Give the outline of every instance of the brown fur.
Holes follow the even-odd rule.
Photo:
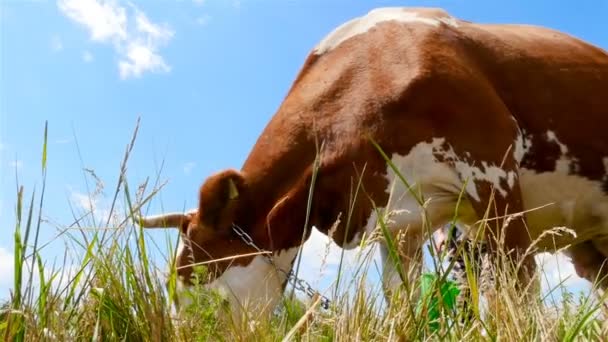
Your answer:
[[[367,138],[375,139],[389,157],[392,153],[406,154],[415,144],[444,136],[459,157],[470,162],[482,160],[503,166],[505,170],[516,170],[521,166],[540,172],[552,171],[561,151],[542,137],[548,129],[554,131],[569,148],[570,155],[578,159],[579,168],[571,171],[591,180],[601,181],[605,174],[601,158],[608,154],[608,95],[608,56],[605,51],[563,33],[535,26],[485,25],[459,21],[458,28],[386,21],[364,33],[353,37],[323,55],[310,54],[283,102],[256,142],[240,171],[225,171],[209,177],[201,187],[199,210],[187,229],[187,235],[195,244],[192,251],[196,262],[254,251],[230,231],[233,222],[247,231],[259,247],[275,251],[299,245],[303,234],[308,195],[314,171],[313,164],[320,145],[320,166],[315,185],[309,224],[326,233],[340,214],[344,215],[333,237],[338,246],[348,242],[365,226],[373,205],[383,206],[387,200],[386,164]],[[510,222],[506,247],[525,250],[531,242],[522,219]],[[496,209],[500,214],[520,212],[523,208],[519,185],[515,184],[506,197],[496,196]],[[520,166],[507,152],[522,129],[531,138],[532,147]],[[478,181],[476,185],[481,201],[471,201],[478,216],[482,217],[490,200],[490,183]],[[233,201],[227,198],[227,179],[236,180],[240,196]],[[353,211],[347,234],[345,216],[352,207]],[[360,179],[362,187],[357,198],[352,198]],[[235,259],[236,264],[247,264],[252,258]],[[217,265],[220,273],[230,264],[225,262]],[[184,266],[186,257],[180,256],[176,264]],[[187,279],[190,271],[186,267],[180,274]],[[529,268],[533,270],[533,262],[528,259]]]

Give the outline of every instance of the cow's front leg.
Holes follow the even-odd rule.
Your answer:
[[[400,180],[395,180],[390,189],[390,198],[386,207],[381,210],[381,219],[378,223],[382,237],[380,247],[383,266],[383,287],[387,300],[399,289],[404,290],[410,300],[417,301],[419,296],[418,285],[417,281],[421,272],[423,257],[423,245],[425,241],[430,240],[434,231],[452,220],[457,216],[459,220],[471,221],[475,213],[467,200],[459,204],[460,211],[456,212],[459,196],[458,191],[451,191],[426,179],[414,177],[417,172],[409,172],[404,168],[405,173],[408,177],[407,185]],[[441,175],[454,175],[449,166],[441,164],[437,167],[445,168],[446,172]],[[421,170],[420,174],[427,175],[428,173]]]
[[[483,180],[477,180],[475,184],[477,197],[470,200],[479,218],[476,228],[481,230],[488,244],[492,265],[499,266],[496,271],[515,272],[517,281],[515,285],[519,291],[528,295],[537,294],[540,288],[536,274],[536,268],[531,237],[527,228],[519,184],[517,181],[505,182],[500,185]],[[505,175],[516,178],[514,169],[505,168]],[[500,279],[500,275],[496,274],[495,280]],[[509,176],[512,171],[514,176]],[[512,279],[508,277],[502,279]]]
[[[422,266],[422,248],[423,241],[421,235],[413,232],[408,234],[407,230],[391,235],[392,245],[385,238],[380,244],[380,251],[382,263],[382,281],[385,297],[389,303],[391,298],[400,291],[401,298],[411,300],[415,303],[419,297],[419,292],[416,285],[417,278],[419,278]]]

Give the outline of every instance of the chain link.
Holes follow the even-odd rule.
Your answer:
[[[253,241],[250,235],[248,234],[241,228],[233,223],[232,228],[236,235],[240,237],[245,244],[253,248],[258,252],[262,253],[268,263],[275,267],[276,270],[282,273],[286,276],[288,282],[292,284],[294,288],[306,294],[311,299],[317,294],[320,298],[320,304],[325,310],[329,309],[330,304],[330,300],[316,290],[305,280],[297,277],[292,268],[289,272],[288,272],[280,268],[274,263],[273,259],[269,256],[270,252],[260,249]]]

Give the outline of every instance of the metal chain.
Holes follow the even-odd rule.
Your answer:
[[[311,300],[316,295],[320,296],[320,304],[325,310],[329,309],[330,304],[330,300],[316,290],[305,280],[297,277],[292,268],[289,272],[288,272],[278,267],[274,262],[272,258],[268,255],[271,252],[260,249],[254,242],[252,238],[241,228],[234,223],[232,226],[233,231],[237,234],[245,244],[253,248],[264,256],[265,260],[286,276],[288,282],[292,284],[296,290],[303,291]]]

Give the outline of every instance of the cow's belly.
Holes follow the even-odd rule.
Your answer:
[[[596,239],[603,236],[608,236],[608,196],[602,190],[601,183],[577,175],[567,175],[561,172],[550,172],[538,173],[524,168],[520,173],[520,183],[528,227],[533,240],[537,239],[542,236],[537,245],[542,250],[550,251],[566,247],[569,244]],[[576,236],[563,231],[552,234],[546,232],[556,227],[564,227],[572,230]]]

